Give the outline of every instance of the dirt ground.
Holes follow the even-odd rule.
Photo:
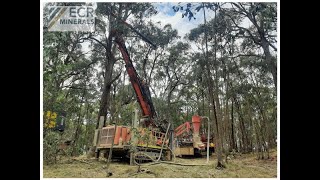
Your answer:
[[[257,160],[255,154],[247,154],[237,155],[228,160],[227,168],[221,170],[215,169],[216,161],[215,154],[211,157],[208,165],[206,165],[206,157],[200,158],[176,158],[175,162],[183,164],[197,164],[203,166],[183,166],[163,163],[151,165],[144,165],[140,167],[141,172],[137,173],[139,166],[131,166],[127,163],[123,162],[111,162],[110,169],[113,175],[109,178],[277,178],[277,153],[275,150],[271,152],[271,158],[268,160]],[[97,161],[93,159],[88,159],[85,157],[80,157],[76,158],[70,158],[64,159],[53,165],[43,165],[43,174],[44,178],[106,178],[106,162],[102,160]]]

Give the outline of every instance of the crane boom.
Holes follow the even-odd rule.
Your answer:
[[[128,156],[132,157],[131,151],[128,150],[127,146],[132,146],[130,145],[135,144],[135,148],[139,151],[148,149],[148,152],[152,152],[159,157],[165,157],[165,159],[171,159],[171,153],[164,145],[170,142],[170,146],[172,146],[172,140],[167,139],[168,129],[169,131],[170,123],[167,127],[167,129],[164,128],[164,124],[165,120],[160,122],[153,105],[148,85],[147,86],[146,81],[142,81],[139,77],[134,67],[123,38],[123,31],[119,28],[117,29],[115,28],[110,31],[110,38],[114,38],[114,42],[116,43],[125,63],[126,70],[130,81],[133,88],[135,92],[137,100],[140,106],[144,120],[140,124],[148,128],[146,133],[145,128],[141,128],[138,132],[142,135],[146,135],[151,138],[151,146],[153,147],[148,147],[150,144],[144,140],[140,140],[136,141],[134,137],[134,131],[130,131],[130,128],[125,126],[116,126],[118,125],[109,126],[98,129],[95,131],[94,142],[93,144],[96,148],[96,157],[99,157],[100,150],[106,150],[110,152],[109,157],[110,157],[113,148],[117,147],[121,151]],[[157,47],[152,42],[148,38],[144,36],[136,30],[129,24],[119,18],[115,18],[117,19],[127,26],[137,34],[145,41],[152,45],[154,49]],[[162,144],[160,154],[158,151],[160,150],[156,147]],[[115,16],[114,14],[110,12],[111,16]],[[107,137],[113,137],[113,140],[109,138]]]
[[[147,84],[141,81],[136,71],[130,58],[129,54],[125,45],[125,42],[123,38],[121,33],[117,31],[113,32],[111,32],[115,34],[115,42],[117,43],[118,47],[124,59],[126,65],[126,69],[128,74],[130,78],[130,81],[135,92],[137,99],[142,111],[142,115],[143,117],[147,117],[148,119],[149,120],[145,121],[145,125],[148,126],[151,124],[155,126],[160,128],[161,130],[165,132],[167,126],[164,126],[167,124],[165,120],[162,121],[164,122],[160,122],[158,118],[152,102],[149,88]],[[156,49],[157,47],[150,39],[142,34],[138,31],[131,25],[129,24],[125,21],[120,18],[118,18],[115,14],[108,10],[111,16],[115,17],[118,21],[126,26],[136,33],[136,34],[140,36],[142,40],[148,43],[152,46],[153,49]]]
[[[144,83],[142,82],[137,73],[130,58],[129,54],[125,45],[124,39],[123,39],[122,35],[118,34],[115,39],[115,43],[116,42],[124,60],[126,65],[125,64],[126,70],[130,78],[130,81],[135,92],[137,99],[138,102],[142,111],[142,116],[144,117],[148,117],[150,121],[146,121],[146,126],[149,126],[153,121],[156,115],[149,91],[149,87]]]

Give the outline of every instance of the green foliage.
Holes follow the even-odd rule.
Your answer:
[[[189,3],[185,4],[180,3],[179,2],[177,6],[173,6],[172,8],[174,12],[182,12],[182,18],[186,17],[190,20],[189,21],[192,19],[196,20],[196,16],[195,18],[196,13],[200,11],[202,9],[207,9],[214,10],[218,8],[219,7],[219,3]]]
[[[153,21],[146,21],[146,17],[150,17],[156,13],[152,3],[99,3],[96,10],[98,14],[96,32],[92,33],[62,32],[44,32],[43,61],[43,97],[44,111],[66,112],[66,128],[62,139],[76,142],[66,151],[66,155],[70,155],[72,150],[77,155],[84,153],[85,149],[91,146],[99,110],[101,106],[101,95],[107,82],[112,80],[116,75],[121,74],[110,86],[111,92],[107,94],[109,103],[107,110],[111,116],[112,123],[116,123],[123,125],[131,125],[134,109],[141,109],[136,101],[136,97],[127,75],[122,57],[117,49],[111,51],[116,60],[112,70],[106,68],[110,62],[105,45],[109,44],[108,37],[109,28],[119,29],[123,32],[130,56],[141,79],[145,79],[150,85],[152,98],[155,108],[160,119],[172,120],[174,127],[191,120],[192,115],[196,114],[213,117],[212,103],[209,99],[209,87],[213,87],[214,94],[218,96],[220,105],[218,110],[221,114],[221,124],[224,132],[225,144],[229,144],[231,113],[232,107],[235,136],[238,145],[244,146],[246,132],[249,137],[253,137],[250,143],[256,144],[262,141],[262,137],[273,139],[276,135],[277,94],[269,70],[269,64],[265,61],[265,55],[261,50],[261,46],[249,35],[248,30],[256,37],[260,34],[252,24],[247,30],[238,27],[248,18],[231,8],[225,8],[224,4],[235,5],[234,3],[182,3],[172,8],[177,13],[181,11],[183,18],[195,19],[197,13],[201,13],[201,22],[203,8],[208,12],[216,11],[216,18],[208,20],[206,26],[202,24],[191,30],[184,39],[179,37],[178,30],[173,28],[171,24],[162,25]],[[276,3],[243,3],[244,8],[255,17],[257,21],[262,23],[265,32],[269,35],[276,31]],[[56,132],[45,131],[44,146],[44,154],[45,162],[51,163],[55,161],[60,137]],[[130,18],[130,22],[136,29],[154,42],[157,46],[157,50],[152,50],[149,45],[136,36],[133,32],[116,21],[104,21],[109,18],[107,10],[112,10],[116,14],[120,15],[123,20]],[[205,38],[208,42],[208,53],[205,57]],[[213,82],[208,81],[209,77],[207,69],[208,66]],[[112,79],[103,78],[112,71]],[[274,42],[275,37],[267,37],[267,41]],[[147,137],[138,137],[139,133],[135,133],[137,137],[148,141]],[[276,62],[277,56],[273,55],[271,59]],[[91,40],[92,36],[101,42]],[[205,28],[207,32],[207,37],[205,37]],[[266,129],[269,124],[271,129]],[[272,133],[267,136],[267,131]]]
[[[59,133],[53,131],[49,131],[43,139],[43,159],[46,164],[56,163],[57,158],[58,154],[59,147],[60,141],[60,137]]]

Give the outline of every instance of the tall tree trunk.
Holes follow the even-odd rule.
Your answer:
[[[242,137],[243,147],[242,152],[247,153],[247,147],[246,136],[246,132],[244,124],[244,119],[242,118],[238,119],[240,120],[240,126]]]
[[[81,97],[79,111],[76,127],[75,134],[73,140],[73,148],[71,154],[73,156],[77,155],[76,151],[77,149],[77,147],[79,136],[81,132],[81,128],[83,123],[83,119],[80,117],[82,116],[81,113],[82,104],[86,91],[84,88],[83,93]]]
[[[256,16],[253,11],[250,12],[245,9],[240,6],[242,6],[241,3],[231,3],[234,5],[239,9],[239,12],[246,15],[253,25],[257,30],[259,37],[259,39],[252,37],[254,43],[261,46],[264,52],[265,56],[265,60],[268,67],[269,72],[272,74],[274,84],[277,89],[277,75],[276,58],[272,58],[272,56],[270,52],[269,46],[271,46],[276,50],[277,50],[266,38],[266,31],[264,26],[265,20],[263,16],[262,15],[258,22]]]
[[[241,134],[242,143],[241,150],[242,152],[247,153],[247,135],[244,123],[244,118],[241,111],[241,108],[240,104],[236,98],[234,98],[234,102],[235,102],[237,108],[237,112],[239,117],[239,123]]]
[[[98,120],[96,127],[97,128],[98,128],[100,116],[103,116],[104,118],[103,126],[105,126],[106,121],[108,112],[108,110],[110,103],[110,98],[111,86],[112,84],[110,83],[112,78],[113,68],[115,61],[113,58],[113,55],[109,55],[111,54],[111,49],[107,54],[110,54],[106,56],[108,57],[109,56],[106,61],[105,66],[104,82],[100,105],[99,111]]]
[[[234,123],[234,101],[235,100],[231,99],[231,145],[232,149],[236,150],[237,151],[238,151],[237,146],[235,139],[235,135],[234,130],[235,132]]]
[[[258,108],[258,112],[260,113],[262,121],[261,124],[261,135],[262,143],[261,141],[262,150],[267,152],[267,157],[269,160],[269,148],[270,140],[269,136],[270,130],[270,124],[269,119],[266,115],[266,113],[262,102],[261,101],[261,96],[260,91],[256,88],[254,88],[254,90],[256,93],[257,97],[255,97],[251,92],[251,97],[256,101]],[[257,87],[258,87],[257,83],[256,86]],[[264,158],[264,156],[261,157]],[[253,78],[252,79],[253,81]]]
[[[96,130],[99,126],[100,117],[103,116],[104,118],[103,126],[105,126],[107,118],[108,110],[110,103],[110,96],[112,81],[113,68],[116,61],[115,56],[114,58],[115,44],[113,47],[113,43],[112,39],[114,36],[111,32],[115,31],[117,29],[114,29],[116,25],[112,16],[109,16],[109,33],[108,37],[106,41],[106,47],[105,45],[106,54],[105,52],[106,58],[104,64],[105,68],[104,77],[103,90],[101,98],[99,111],[97,119]],[[112,9],[112,5],[110,5],[111,11]]]
[[[215,81],[213,81],[212,76],[210,70],[211,68],[208,61],[208,51],[206,23],[206,18],[205,13],[204,2],[203,5],[204,18],[205,30],[205,35],[206,51],[205,55],[206,59],[205,68],[206,66],[207,76],[207,83],[209,98],[209,106],[212,105],[213,115],[213,126],[215,136],[215,140],[217,159],[217,168],[224,168],[225,166],[223,162],[222,151],[222,145],[221,134],[218,121],[222,122],[221,121],[220,106],[218,96],[218,86],[218,79],[215,79]],[[216,60],[216,49],[215,51],[214,64],[215,68],[217,67]],[[213,85],[217,86],[215,88],[212,85]],[[215,37],[215,43],[216,41],[216,35]],[[217,74],[217,68],[216,70],[216,76]],[[215,90],[215,92],[214,93],[214,88]],[[216,16],[216,11],[215,14]],[[218,107],[215,106],[217,105]]]
[[[252,119],[252,106],[250,102],[249,101],[248,99],[247,101],[247,113],[249,121],[249,127],[250,131],[248,131],[249,136],[252,137],[253,137],[254,133],[254,129]],[[249,149],[251,153],[253,150],[253,138],[250,138],[249,141],[250,141],[249,145],[250,145]]]
[[[230,151],[232,150],[231,147],[231,135],[230,137],[231,131],[230,125],[229,110],[229,105],[228,100],[229,102],[227,95],[226,97],[224,110],[224,114],[223,119],[224,119],[223,124],[224,128],[223,129],[225,144],[225,149],[226,151]]]
[[[264,38],[261,39],[262,47],[264,51],[266,62],[272,75],[274,84],[275,86],[276,89],[277,87],[277,71],[276,58],[273,58],[270,52],[269,45],[266,39]]]
[[[220,167],[225,167],[223,161],[222,152],[222,148],[221,133],[219,130],[218,116],[215,103],[215,99],[213,94],[214,94],[212,85],[209,85],[212,83],[209,83],[208,91],[209,91],[209,99],[210,101],[209,106],[211,103],[213,112],[211,119],[213,119],[213,124],[215,144],[215,151],[217,155],[217,161],[218,159],[217,166],[217,167],[222,168]],[[211,81],[211,82],[213,81],[210,76],[209,78],[209,82]]]
[[[231,150],[232,152],[231,141],[231,129],[230,124],[231,126],[229,115],[229,75],[227,71],[227,69],[223,61],[224,68],[223,66],[224,71],[223,75],[225,88],[225,97],[224,114],[224,135],[225,141],[228,146],[228,148],[226,150],[230,152]]]
[[[256,141],[255,150],[256,148],[257,154],[257,159],[259,160],[261,157],[261,143],[260,132],[260,128],[257,126],[259,126],[257,121],[259,120],[257,118],[254,122],[253,126],[254,126]]]
[[[205,113],[205,98],[204,91],[202,88],[201,92],[202,90],[202,112],[204,116]]]

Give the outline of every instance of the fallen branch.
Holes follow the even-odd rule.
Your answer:
[[[88,164],[92,165],[92,163],[91,163],[81,160],[73,158],[72,160],[77,161]]]

